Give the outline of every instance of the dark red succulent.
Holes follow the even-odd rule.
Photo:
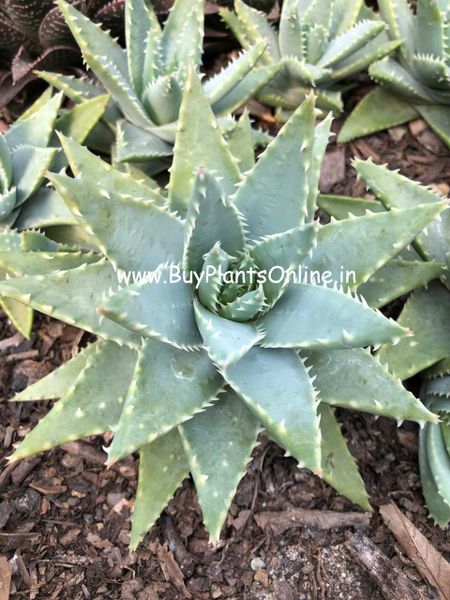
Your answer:
[[[31,81],[35,78],[33,71],[37,69],[42,70],[68,70],[81,65],[80,52],[58,8],[52,0],[0,0],[0,108],[5,106]],[[95,21],[100,23],[115,34],[119,34],[123,30],[125,0],[73,0],[73,4]]]

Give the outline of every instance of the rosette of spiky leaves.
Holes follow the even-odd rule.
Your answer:
[[[448,38],[450,26],[450,2],[446,0],[417,0],[417,7],[415,13],[407,0],[379,0],[380,11],[388,27],[388,33],[392,40],[402,40],[402,44],[395,56],[388,57],[371,65],[368,73],[379,85],[358,104],[342,128],[339,140],[346,141],[404,123],[421,116],[449,147],[450,143],[450,56]]]
[[[446,207],[414,240],[410,247],[381,268],[358,289],[370,305],[380,308],[392,301],[412,292],[399,317],[399,322],[414,331],[414,337],[402,341],[395,347],[382,346],[379,351],[379,357],[400,379],[407,379],[436,364],[450,355],[450,325],[448,317],[450,309],[450,299],[448,270],[450,254],[450,209]],[[350,198],[323,196],[318,200],[321,208],[336,218],[345,218],[367,212],[374,213],[411,208],[421,205],[436,205],[443,202],[448,202],[431,189],[410,180],[396,171],[391,171],[370,161],[357,160],[354,165],[358,174],[379,201]]]
[[[46,171],[51,168],[60,170],[67,165],[64,155],[57,152],[61,145],[55,131],[63,132],[82,142],[101,117],[107,105],[109,98],[105,96],[86,101],[70,110],[61,110],[62,93],[54,96],[49,88],[17,122],[0,137],[0,229],[7,236],[3,238],[2,252],[7,252],[10,247],[15,250],[18,243],[13,234],[8,232],[13,226],[19,229],[40,228],[52,228],[57,234],[59,227],[76,226],[77,222],[60,197],[51,187],[43,186]],[[24,336],[28,337],[31,332],[33,312],[29,309],[10,299],[2,297],[1,304],[14,324]],[[23,273],[13,269],[1,269],[0,279],[7,274],[11,277]],[[21,246],[23,250],[28,250],[28,237]],[[33,243],[37,236],[32,236]]]
[[[426,406],[441,416],[442,421],[438,424],[426,424],[419,435],[419,459],[423,490],[429,512],[439,525],[446,526],[450,517],[450,465],[448,453],[450,429],[448,415],[450,408],[450,294],[448,272],[450,253],[450,209],[446,208],[415,240],[411,247],[379,269],[358,291],[364,296],[370,305],[380,307],[411,292],[397,321],[414,331],[414,337],[401,341],[396,347],[382,345],[376,357],[401,379],[407,379],[421,372],[431,381],[424,383],[421,396]],[[369,162],[355,161],[358,174],[380,201],[333,197],[323,197],[318,201],[322,209],[339,218],[347,218],[351,214],[360,214],[365,211],[380,213],[392,208],[405,209],[424,204],[432,205],[443,201],[434,191],[409,180],[400,174]]]
[[[244,48],[267,39],[268,45],[260,60],[264,65],[281,64],[282,69],[271,82],[260,90],[258,97],[267,104],[289,110],[295,109],[314,86],[319,108],[340,112],[342,108],[341,88],[344,81],[367,68],[372,62],[386,56],[399,45],[399,41],[390,41],[385,32],[385,24],[360,0],[284,0],[282,8],[278,32],[274,30],[264,14],[250,7],[241,0],[235,0],[235,13],[227,9],[222,10],[222,16]]]
[[[53,0],[0,0],[0,54],[5,64],[5,71],[0,82],[0,108],[4,106],[31,81],[36,78],[34,73],[36,69],[65,71],[81,65],[80,53],[58,7],[56,7]],[[123,30],[124,14],[124,0],[73,0],[72,4],[78,7],[95,22],[100,23],[109,30],[118,33]]]
[[[442,202],[320,226],[314,223],[319,172],[329,133],[330,118],[315,126],[316,113],[312,96],[301,105],[250,171],[243,175],[221,133],[198,77],[192,72],[185,91],[176,142],[168,199],[156,190],[133,189],[131,176],[111,167],[72,140],[63,137],[63,146],[74,176],[56,174],[49,177],[79,223],[97,243],[99,261],[66,270],[61,264],[51,273],[19,277],[0,283],[0,291],[31,307],[99,335],[99,340],[53,373],[17,396],[16,400],[62,398],[16,450],[12,461],[77,438],[112,431],[116,434],[108,451],[110,464],[139,449],[140,455],[139,484],[133,517],[131,543],[134,547],[158,516],[189,470],[193,476],[205,522],[213,541],[217,539],[261,426],[304,467],[312,470],[357,504],[369,508],[366,491],[331,407],[355,408],[400,419],[436,422],[436,418],[363,348],[396,340],[410,333],[360,300],[352,291],[405,246],[444,208]],[[263,278],[268,271],[291,273],[299,268],[327,273],[339,281],[341,270],[353,274],[338,286],[318,285],[302,278],[294,284],[281,277]],[[15,258],[27,273],[28,253]],[[12,260],[10,252],[0,263]]]
[[[189,2],[178,0],[174,3],[164,27],[160,25],[151,4],[141,0],[125,0],[126,50],[122,49],[110,36],[64,0],[57,1],[88,65],[111,96],[118,111],[111,116],[117,129],[114,159],[119,162],[131,162],[160,161],[172,156],[176,126],[181,104],[182,94],[189,68],[200,69],[204,31],[204,0]],[[204,88],[215,114],[220,117],[228,115],[242,105],[270,80],[278,68],[273,65],[254,68],[266,46],[266,41],[254,45],[230,63],[220,72],[205,83]],[[99,93],[98,88],[76,79],[47,75],[46,79],[76,101]],[[117,120],[120,113],[126,118]]]

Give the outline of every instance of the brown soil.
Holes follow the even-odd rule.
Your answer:
[[[237,600],[380,600],[384,597],[375,582],[354,562],[344,544],[354,529],[290,528],[278,536],[258,526],[254,516],[266,511],[280,511],[291,506],[354,512],[355,507],[306,470],[299,470],[293,460],[285,458],[277,446],[262,438],[251,467],[239,487],[219,547],[209,546],[191,481],[186,481],[159,521],[135,553],[128,552],[129,517],[136,486],[136,458],[130,457],[109,470],[104,470],[102,446],[109,442],[108,437],[74,443],[2,469],[0,476],[0,549],[13,565],[12,598],[89,600],[120,599],[152,600],[191,597],[197,599],[233,598]],[[408,423],[398,429],[392,420],[341,411],[340,416],[351,451],[357,459],[375,509],[369,525],[362,530],[422,592],[424,598],[437,598],[404,554],[377,512],[377,507],[393,500],[444,556],[450,557],[450,535],[432,524],[423,505],[417,462],[417,427]],[[21,339],[2,316],[0,322],[0,454],[8,457],[13,447],[49,408],[49,403],[6,403],[7,399],[71,356],[74,349],[87,341],[75,328],[39,316],[31,342]],[[419,122],[342,147],[331,144],[322,179],[322,191],[357,195],[364,193],[349,165],[351,155],[372,156],[376,162],[387,162],[411,177],[436,186],[445,194],[450,186],[450,152]]]

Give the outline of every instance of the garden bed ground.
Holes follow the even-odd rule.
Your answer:
[[[282,533],[274,534],[274,516],[268,513],[296,508],[350,512],[356,508],[311,474],[300,470],[273,444],[262,438],[249,471],[239,486],[219,548],[209,547],[191,482],[186,481],[137,552],[131,554],[127,548],[130,512],[136,486],[136,460],[132,457],[105,471],[103,466],[105,438],[74,443],[8,467],[3,462],[0,474],[0,552],[13,562],[11,598],[90,600],[123,599],[233,598],[237,600],[339,600],[380,600],[384,597],[378,584],[356,563],[346,544],[356,527],[328,528],[318,512],[321,527],[289,527]],[[351,451],[358,460],[375,511],[369,521],[359,518],[359,531],[370,539],[410,579],[423,598],[436,598],[377,513],[378,506],[394,501],[439,552],[448,558],[450,551],[450,536],[432,524],[423,505],[417,462],[417,426],[407,423],[398,429],[392,420],[339,412]],[[0,328],[0,455],[9,456],[13,446],[44,415],[50,405],[6,403],[7,399],[54,368],[88,341],[77,329],[38,316],[31,342],[22,339],[1,315]],[[342,147],[330,146],[321,183],[322,191],[358,195],[364,193],[349,164],[354,154],[401,169],[407,176],[435,186],[444,194],[450,190],[450,153],[420,121]]]

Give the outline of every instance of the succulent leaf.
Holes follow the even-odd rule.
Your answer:
[[[311,252],[316,241],[317,230],[311,223],[277,234],[266,236],[254,244],[250,250],[250,254],[259,269],[267,271],[268,276],[263,285],[266,302],[269,306],[274,304],[286,288],[286,273],[298,269],[305,259]]]
[[[126,0],[125,5],[126,41],[127,51],[128,71],[134,91],[139,98],[143,92],[144,84],[143,78],[146,55],[141,50],[146,45],[150,30],[156,37],[158,32],[154,30],[155,17],[153,7],[142,0]]]
[[[245,111],[235,126],[228,139],[228,145],[232,154],[238,162],[241,173],[245,173],[253,168],[255,161],[255,157],[252,128],[248,112]]]
[[[435,484],[437,489],[438,496],[446,506],[450,506],[450,458],[440,430],[439,426],[429,426],[427,432],[425,441],[427,461]]]
[[[358,198],[346,196],[331,195],[325,194],[321,194],[318,196],[317,203],[319,208],[332,217],[338,220],[350,218],[352,215],[356,217],[364,216],[366,211],[373,212],[384,212],[386,207],[379,201],[366,198]]]
[[[318,411],[320,416],[322,467],[323,473],[321,477],[341,493],[366,510],[371,510],[368,495],[365,488],[364,483],[359,473],[355,460],[350,453],[338,422],[334,416],[332,408],[322,402],[319,406]]]
[[[445,201],[435,192],[410,180],[398,173],[377,165],[370,161],[361,161],[355,160],[355,167],[358,173],[364,180],[367,185],[382,201],[388,208],[406,208],[422,204],[437,205]],[[436,219],[431,222],[423,233],[417,237],[415,244],[418,250],[428,259],[436,259],[445,265],[449,251],[448,242],[450,234],[450,211],[448,208],[438,215]]]
[[[424,405],[402,386],[400,381],[388,373],[385,367],[366,351],[359,349],[314,351],[302,352],[306,357],[306,363],[311,366],[311,374],[316,376],[315,384],[319,392],[321,401],[331,405],[349,409],[356,409],[374,414],[395,418],[400,421],[407,419],[421,423],[427,421],[435,423],[438,419]]]
[[[316,247],[312,257],[307,259],[303,265],[311,272],[317,270],[322,273],[326,271],[331,273],[334,281],[340,281],[345,289],[356,289],[413,240],[446,206],[446,202],[439,202],[402,210],[394,209],[385,213],[369,213],[363,217],[346,219],[333,222],[320,228]],[[371,239],[370,253],[367,250],[366,239]],[[348,272],[343,281],[342,275],[343,271]]]
[[[192,69],[186,85],[180,113],[178,131],[174,151],[174,158],[169,186],[169,200],[172,210],[186,211],[194,185],[196,170],[202,167],[207,171],[223,178],[221,182],[224,192],[228,195],[232,194],[236,185],[241,179],[237,162],[228,148],[218,128],[211,108],[201,88],[200,80]]]
[[[96,435],[108,431],[117,421],[120,416],[127,390],[130,385],[136,358],[135,352],[130,349],[123,348],[112,342],[103,342],[96,346],[95,356],[90,356],[85,367],[55,406],[17,448],[10,460],[17,460],[66,442],[90,435]],[[90,394],[95,388],[95,402]],[[109,368],[114,363],[114,369]]]
[[[10,320],[13,325],[25,338],[29,339],[31,336],[34,317],[34,311],[29,307],[10,298],[2,297],[0,300],[0,305]]]
[[[198,296],[202,305],[211,311],[216,312],[217,307],[219,300],[219,296],[223,282],[223,274],[227,271],[231,261],[231,257],[222,250],[217,242],[212,249],[205,255],[199,282],[198,287]]]
[[[255,68],[235,86],[233,90],[229,92],[221,99],[214,103],[213,108],[215,114],[222,117],[235,111],[252,98],[258,95],[261,90],[274,78],[280,70],[280,65],[274,64]]]
[[[190,348],[199,347],[201,340],[194,317],[193,298],[192,288],[180,278],[180,281],[170,282],[170,274],[169,267],[162,267],[154,273],[154,278],[122,289],[104,302],[101,309],[108,318],[144,336],[155,337],[178,348]],[[161,313],[161,306],[166,306],[166,312]]]
[[[235,8],[238,19],[238,23],[245,23],[245,29],[250,42],[256,43],[265,38],[268,42],[268,47],[264,55],[269,54],[271,58],[264,56],[264,61],[266,64],[270,58],[276,61],[281,58],[276,33],[269,23],[266,16],[262,13],[241,0],[235,0]],[[233,27],[230,28],[234,31]]]
[[[313,97],[309,97],[298,109],[291,119],[284,126],[272,144],[269,145],[243,183],[238,189],[234,201],[245,220],[249,238],[256,239],[263,236],[281,232],[303,223],[308,215],[309,172],[311,168],[314,139],[315,110]],[[283,211],[278,210],[280,201],[283,206]],[[280,177],[272,177],[275,170]]]
[[[162,34],[162,49],[168,69],[174,68],[178,68],[187,64],[191,64],[196,67],[200,66],[203,42],[204,0],[197,0],[187,3],[183,0],[175,0]]]
[[[224,377],[264,426],[270,436],[289,452],[300,464],[316,473],[321,473],[321,439],[316,394],[303,362],[293,351],[253,348],[242,358],[223,371]],[[277,377],[272,377],[275,371]]]
[[[150,159],[156,159],[170,157],[173,152],[172,146],[157,136],[148,131],[144,131],[140,128],[127,121],[124,120],[117,123],[116,151],[115,158],[118,163],[135,162],[144,162]]]
[[[256,439],[259,429],[258,420],[233,391],[227,390],[215,404],[185,423],[179,428],[191,472],[195,482],[204,521],[209,532],[211,543],[217,543],[238,484],[245,473],[246,466],[250,459],[251,452],[256,444]]]
[[[450,112],[446,106],[437,104],[428,106],[422,105],[416,107],[421,117],[426,121],[433,131],[435,131],[441,138],[447,146],[450,146]]]
[[[442,264],[436,261],[414,261],[397,258],[390,261],[372,276],[368,281],[358,288],[358,293],[362,295],[370,306],[377,308],[384,306],[391,301],[427,284],[434,279],[439,279],[444,273]]]
[[[195,315],[198,328],[203,339],[203,344],[211,359],[215,363],[224,368],[233,363],[240,360],[261,338],[262,334],[253,323],[241,323],[224,318],[209,311],[196,300],[194,302]]]
[[[427,508],[433,517],[436,523],[442,527],[446,527],[450,520],[450,501],[443,498],[440,494],[431,470],[427,455],[427,442],[430,430],[433,426],[426,423],[419,433],[419,462],[422,488],[426,503]]]
[[[130,539],[130,549],[136,548],[144,535],[152,526],[166,506],[182,482],[189,474],[189,467],[178,431],[175,429],[151,443],[144,446],[140,449],[140,457],[138,486],[132,521],[132,527]]]
[[[197,174],[192,195],[190,199],[186,218],[183,266],[186,271],[200,272],[204,261],[204,257],[213,247],[218,242],[222,250],[232,256],[237,256],[244,248],[244,230],[239,213],[234,205],[225,196],[224,192],[214,177],[205,172],[201,171]]]
[[[387,89],[381,87],[377,87],[366,95],[360,103],[355,108],[345,122],[338,136],[338,142],[346,142],[356,138],[368,135],[372,133],[400,125],[408,122],[418,117],[418,111],[408,101],[398,96]],[[384,107],[381,112],[380,106]]]
[[[147,116],[139,99],[132,88],[128,72],[127,58],[122,48],[105,32],[64,0],[57,0],[60,9],[64,16],[67,23],[83,54],[85,60],[101,82],[114,98],[124,113],[134,123],[143,127],[151,127],[152,123]]]
[[[98,353],[104,342],[98,341],[91,344],[73,357],[56,370],[51,372],[47,375],[18,394],[11,400],[16,401],[27,401],[50,400],[57,398],[61,398],[71,387],[75,382],[80,374]]]
[[[181,258],[183,243],[183,225],[177,218],[148,200],[139,200],[131,196],[105,190],[96,203],[92,202],[87,192],[86,181],[81,178],[71,178],[65,175],[53,175],[48,178],[80,222],[89,228],[98,245],[116,268],[127,271],[140,270],[152,270],[162,263],[169,261],[178,262]],[[135,238],[124,243],[121,229],[131,222],[139,224],[140,232],[136,232]],[[95,191],[91,189],[90,196],[95,195]],[[149,240],[149,232],[154,232]]]
[[[11,151],[21,146],[26,145],[33,147],[46,148],[52,135],[62,100],[62,94],[59,93],[46,102],[41,108],[32,114],[26,119],[20,120],[17,122],[5,132],[4,137]]]
[[[407,331],[394,322],[387,319],[380,313],[376,313],[363,302],[338,290],[326,286],[294,283],[290,285],[282,297],[272,309],[258,321],[258,325],[265,333],[262,346],[272,348],[294,348],[329,349],[360,347],[395,341],[407,334]]]
[[[4,136],[0,136],[0,193],[3,194],[7,192],[11,186],[12,180],[13,168],[11,156],[9,148]]]
[[[364,20],[359,22],[350,29],[333,39],[320,59],[317,63],[318,66],[325,67],[331,67],[340,61],[345,59],[367,42],[375,37],[384,30],[385,26],[382,22]]]
[[[250,73],[260,58],[266,47],[266,42],[262,41],[244,51],[226,67],[206,81],[203,87],[206,94],[213,108],[216,102],[218,102],[235,88],[246,75]]]
[[[439,282],[431,282],[427,289],[419,289],[409,298],[398,320],[399,324],[412,330],[415,336],[401,341],[397,346],[383,346],[378,353],[381,361],[388,365],[390,371],[402,379],[406,379],[450,355],[450,323],[448,317],[450,306],[450,294]]]
[[[66,271],[55,271],[47,275],[25,276],[0,282],[0,295],[5,295],[25,304],[43,313],[72,324],[76,324],[91,332],[121,344],[135,345],[136,341],[132,333],[113,322],[105,319],[97,312],[98,292],[118,288],[117,277],[111,265],[102,261],[91,265],[85,264],[77,268]]]
[[[415,22],[416,26],[416,33],[415,37],[417,52],[422,54],[429,55],[438,58],[445,58],[446,54],[446,43],[444,29],[444,14],[438,0],[421,0],[417,5],[417,10]]]
[[[224,383],[204,351],[189,352],[171,347],[154,339],[147,339],[139,352],[132,383],[123,406],[123,411],[115,429],[113,441],[108,450],[108,460],[110,464],[130,454],[140,447],[153,441],[207,408],[216,397]]]

